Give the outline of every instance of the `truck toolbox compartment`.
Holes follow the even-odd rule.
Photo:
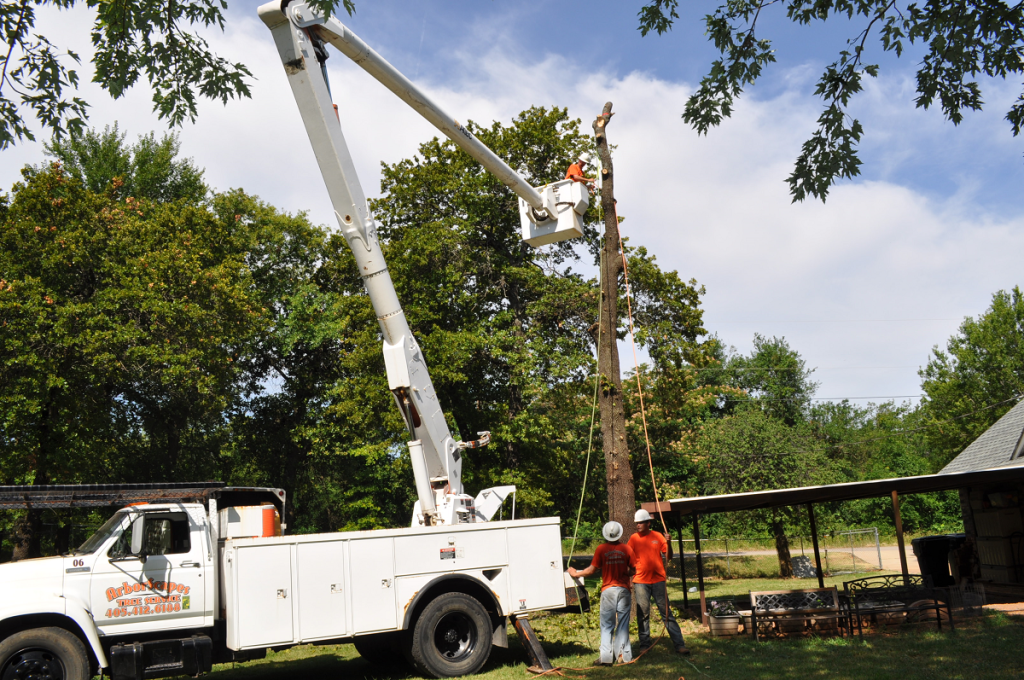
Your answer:
[[[206,636],[194,636],[190,638],[174,639],[115,645],[110,649],[111,675],[114,680],[140,680],[181,675],[196,676],[201,673],[209,672],[212,668],[212,639]]]

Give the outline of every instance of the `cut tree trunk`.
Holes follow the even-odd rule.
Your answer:
[[[603,210],[605,231],[601,280],[601,315],[598,369],[600,383],[599,402],[603,448],[605,457],[609,518],[622,524],[625,530],[623,541],[635,532],[634,514],[636,509],[634,485],[627,443],[623,395],[617,344],[618,312],[618,283],[622,268],[620,241],[614,196],[614,171],[606,134],[607,127],[612,115],[612,103],[608,102],[593,124],[597,149],[602,163],[601,205]]]

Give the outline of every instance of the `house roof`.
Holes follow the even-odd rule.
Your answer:
[[[1024,465],[1024,453],[1021,449],[1024,444],[1024,400],[1022,400],[966,448],[938,473],[947,474],[1003,467],[1018,466]]]

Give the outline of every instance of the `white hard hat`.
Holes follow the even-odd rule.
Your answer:
[[[635,512],[634,522],[638,523],[641,522],[651,522],[651,516],[647,510],[641,508]]]
[[[587,154],[582,154],[578,157],[577,161],[584,164],[591,164],[592,162],[590,156]]]
[[[623,528],[621,524],[615,521],[610,521],[603,526],[602,534],[606,541],[611,542],[619,540],[623,534]]]

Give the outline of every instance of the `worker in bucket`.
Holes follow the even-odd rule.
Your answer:
[[[609,666],[617,659],[623,663],[632,661],[632,652],[629,639],[629,624],[632,605],[630,589],[630,575],[634,572],[635,558],[631,549],[620,541],[624,532],[621,523],[610,521],[604,525],[602,532],[606,542],[597,547],[590,566],[580,571],[570,567],[568,571],[571,577],[587,577],[600,569],[602,578],[600,613],[600,625],[601,633],[600,656],[593,665]]]
[[[584,167],[589,163],[589,159],[585,156],[581,154],[574,163],[570,165],[565,175],[565,179],[570,179],[577,182],[593,185],[596,180],[588,178],[584,175]]]
[[[660,533],[651,529],[651,517],[647,510],[641,509],[636,511],[635,518],[637,532],[631,536],[627,544],[636,558],[635,574],[632,580],[637,607],[638,648],[641,653],[653,645],[650,633],[651,602],[655,603],[677,653],[687,655],[689,651],[686,646],[679,626],[672,612],[667,599],[665,557],[667,553],[668,543],[665,537]]]

